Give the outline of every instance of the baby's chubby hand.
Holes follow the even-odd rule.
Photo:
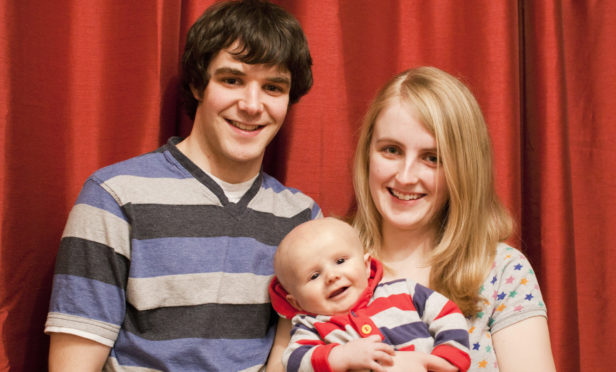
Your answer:
[[[386,372],[385,366],[391,366],[393,363],[393,356],[396,354],[394,348],[390,345],[383,343],[378,335],[373,335],[367,338],[353,340],[345,344],[334,347],[331,351],[328,358],[329,364],[333,371],[343,371],[364,369],[371,370],[375,372]]]

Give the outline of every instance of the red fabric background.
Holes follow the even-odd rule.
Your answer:
[[[512,242],[527,254],[537,271],[548,308],[553,350],[559,371],[604,371],[615,365],[616,291],[616,254],[607,237],[616,225],[616,183],[613,179],[616,161],[615,99],[616,81],[614,38],[616,31],[616,3],[605,1],[457,1],[277,0],[279,4],[295,14],[304,27],[313,55],[315,84],[311,92],[290,110],[286,124],[268,151],[265,169],[287,184],[299,188],[317,200],[326,214],[343,215],[353,206],[350,165],[360,119],[375,91],[394,73],[418,65],[434,65],[461,77],[474,91],[484,111],[494,143],[498,192],[519,221],[519,233]],[[212,0],[144,1],[21,0],[0,2],[0,163],[0,335],[0,371],[44,371],[49,338],[42,333],[49,299],[54,260],[65,220],[85,178],[97,168],[156,148],[171,135],[186,135],[191,125],[183,116],[177,100],[178,61],[187,29]]]

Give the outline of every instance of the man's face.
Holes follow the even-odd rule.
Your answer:
[[[245,64],[235,59],[229,51],[237,47],[233,45],[228,49],[223,49],[212,59],[208,68],[209,81],[201,97],[194,91],[195,96],[200,102],[196,113],[193,131],[198,136],[201,149],[206,156],[210,173],[228,182],[242,182],[255,176],[260,169],[266,147],[280,129],[287,113],[291,83],[291,75],[286,69],[275,66]]]

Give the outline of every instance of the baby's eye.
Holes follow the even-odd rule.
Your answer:
[[[319,273],[317,272],[318,273],[314,273],[310,276],[310,280],[314,280],[318,278],[319,277]]]
[[[341,264],[345,262],[347,260],[344,258],[338,258],[336,261],[337,264]]]

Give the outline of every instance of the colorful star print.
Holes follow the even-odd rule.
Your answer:
[[[508,322],[522,320],[528,317],[527,313],[538,314],[545,311],[545,305],[542,301],[541,292],[535,274],[524,255],[517,250],[503,244],[498,247],[493,263],[493,267],[480,288],[482,299],[479,303],[480,311],[475,317],[468,318],[469,328],[470,355],[472,364],[472,370],[480,371],[499,370],[491,335],[492,331],[507,326]]]

